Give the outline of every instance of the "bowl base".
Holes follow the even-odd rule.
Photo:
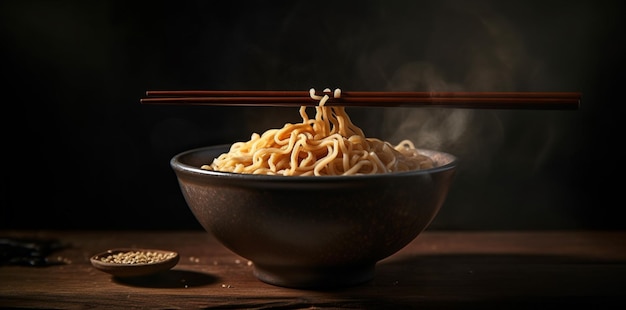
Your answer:
[[[254,264],[254,275],[260,280],[266,283],[282,287],[306,289],[328,289],[345,287],[358,285],[373,279],[375,271],[375,264],[367,265],[355,265],[336,267],[299,267],[271,266]]]

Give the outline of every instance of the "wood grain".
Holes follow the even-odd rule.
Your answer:
[[[50,260],[61,264],[44,267],[0,266],[0,307],[84,309],[115,308],[230,308],[263,309],[267,308],[362,309],[418,308],[478,308],[516,305],[520,308],[546,305],[599,305],[626,301],[626,232],[580,231],[558,231],[504,232],[426,231],[405,248],[378,264],[375,279],[362,285],[343,289],[324,291],[289,289],[263,283],[254,277],[252,264],[222,246],[210,235],[202,231],[132,231],[122,232],[100,231],[0,231],[1,237],[57,238],[71,246],[50,256]],[[139,247],[178,251],[181,257],[178,265],[171,270],[154,276],[142,278],[117,279],[90,266],[89,256],[116,247]]]

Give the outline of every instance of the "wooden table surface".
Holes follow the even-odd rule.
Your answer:
[[[263,283],[254,277],[251,263],[220,245],[210,234],[200,231],[0,231],[0,238],[55,238],[69,246],[48,256],[53,265],[39,267],[12,265],[0,266],[0,308],[91,309],[105,308],[182,309],[198,308],[233,309],[396,309],[417,308],[421,309],[482,308],[547,308],[555,305],[592,306],[596,309],[602,304],[617,308],[626,305],[626,232],[592,231],[433,231],[427,230],[401,251],[379,262],[374,280],[358,286],[333,290],[305,290],[284,288]],[[137,247],[175,250],[181,255],[180,261],[172,270],[147,278],[117,279],[92,267],[88,257],[99,252],[115,247]]]

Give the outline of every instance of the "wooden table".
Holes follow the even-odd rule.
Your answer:
[[[0,307],[84,309],[103,308],[151,308],[178,309],[201,308],[233,309],[246,308],[319,309],[464,308],[512,308],[551,307],[555,305],[593,306],[596,310],[600,304],[626,306],[626,232],[590,231],[426,231],[401,251],[379,263],[374,280],[358,286],[334,290],[306,290],[283,288],[263,283],[253,276],[251,263],[226,249],[207,233],[199,231],[0,231],[0,237],[55,238],[71,246],[49,255],[49,261],[59,263],[42,267],[11,265],[0,266]],[[173,250],[181,254],[180,262],[171,270],[148,278],[119,280],[91,267],[89,256],[114,247],[140,247]]]

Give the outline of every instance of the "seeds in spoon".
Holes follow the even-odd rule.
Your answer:
[[[149,251],[145,252],[141,251],[128,251],[126,252],[121,252],[117,253],[104,257],[100,257],[101,261],[106,263],[127,264],[143,264],[156,263],[164,261],[171,258],[175,257],[176,254],[173,252],[166,253]]]

